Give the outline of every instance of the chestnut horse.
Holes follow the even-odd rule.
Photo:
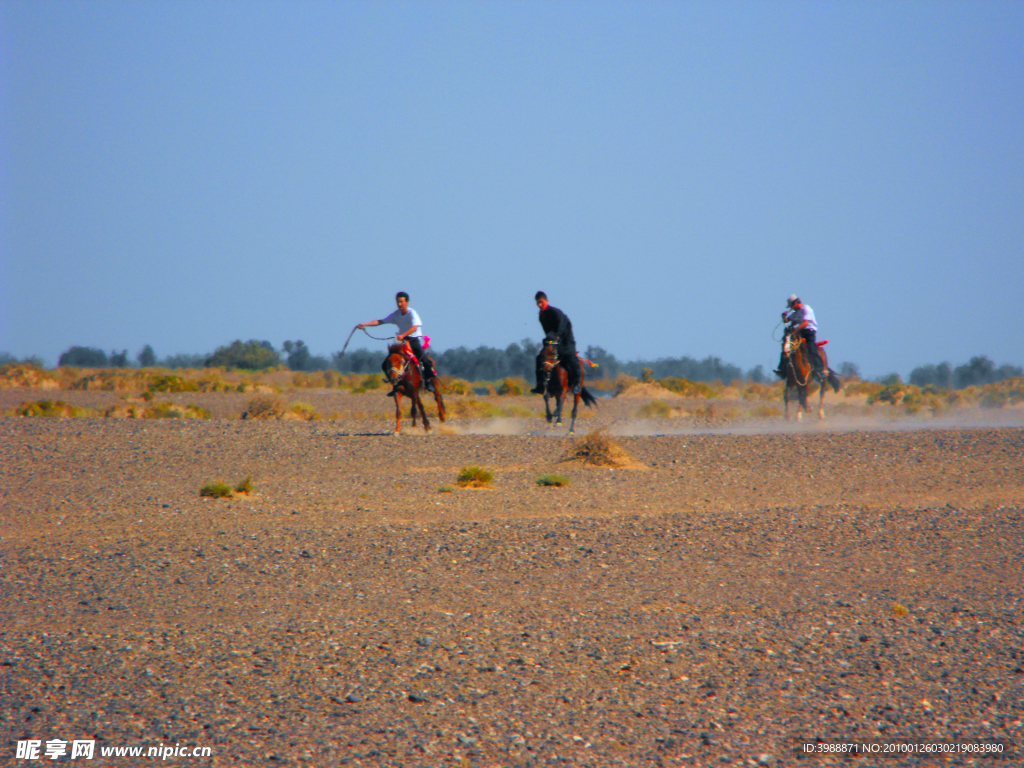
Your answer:
[[[564,395],[570,392],[568,385],[568,373],[564,366],[568,364],[577,364],[580,370],[580,392],[574,395],[574,399],[569,434],[573,434],[579,402],[581,398],[586,406],[596,405],[597,401],[583,385],[584,379],[584,362],[575,357],[571,360],[562,361],[558,358],[556,341],[546,339],[543,350],[543,369],[545,373],[544,388],[544,398],[547,422],[551,424],[554,418],[554,424],[560,426]],[[557,403],[553,414],[550,408],[549,399],[552,395]]]
[[[425,387],[416,358],[409,344],[404,343],[389,345],[386,375],[393,388],[396,410],[396,435],[400,434],[401,419],[400,410],[400,402],[403,395],[409,398],[412,404],[410,416],[414,427],[416,426],[417,408],[422,419],[424,430],[430,432],[430,426],[419,391]],[[441,422],[445,421],[446,414],[437,379],[434,378],[434,395],[438,410],[438,416]]]
[[[806,340],[794,330],[786,333],[783,349],[786,359],[786,379],[784,392],[785,418],[789,420],[789,402],[791,398],[791,391],[795,390],[799,400],[796,415],[797,422],[801,420],[803,411],[811,412],[807,401],[809,390],[814,381],[814,369],[808,352]],[[828,379],[835,392],[839,391],[841,384],[838,378],[828,367],[827,355],[823,347],[828,341],[822,341],[817,344]],[[824,419],[823,401],[825,390],[825,382],[819,382],[820,394],[818,408],[818,419]]]

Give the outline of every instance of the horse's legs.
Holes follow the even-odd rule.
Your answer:
[[[561,417],[563,406],[563,393],[560,392],[555,395],[556,404],[554,416],[556,425],[561,425],[562,421]]]
[[[544,399],[546,416],[546,420],[549,425],[551,424],[553,418],[552,413],[550,406],[550,397],[545,388]]]
[[[424,431],[429,433],[430,429],[430,426],[422,399],[418,392],[417,394],[414,406],[418,406],[422,420]]]
[[[401,393],[397,390],[394,395],[394,398],[396,410],[396,426],[394,434],[399,436],[400,432],[400,424],[401,420],[400,405]]]
[[[785,420],[790,420],[789,410],[790,392],[790,387],[787,381],[784,387],[784,406]]]
[[[579,400],[580,402],[580,394],[574,394],[574,402],[571,417],[571,422],[569,432],[569,434],[574,434],[574,426],[577,415]],[[581,389],[582,391],[582,384]]]
[[[439,419],[443,423],[446,418],[445,406],[440,391],[440,387],[435,377],[435,385],[434,398],[437,406]]]
[[[819,404],[818,409],[818,416],[820,420],[824,420],[823,399],[824,399],[826,383],[822,382],[819,386],[820,390]]]

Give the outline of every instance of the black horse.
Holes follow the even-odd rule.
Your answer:
[[[586,406],[597,405],[596,399],[583,385],[585,372],[583,361],[576,357],[569,360],[560,360],[557,353],[557,343],[553,340],[545,340],[543,349],[544,397],[547,423],[560,425],[564,395],[570,391],[568,384],[568,373],[565,365],[575,364],[579,366],[579,392],[574,394],[574,399],[569,434],[573,434],[579,402],[581,398]],[[556,405],[553,414],[550,408],[549,399],[552,395],[555,399]]]

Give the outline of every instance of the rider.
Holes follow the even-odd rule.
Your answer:
[[[386,324],[395,324],[399,330],[395,337],[398,342],[408,342],[420,365],[424,384],[428,390],[433,391],[433,380],[436,376],[431,359],[426,353],[423,347],[423,338],[421,321],[417,312],[409,306],[409,294],[403,291],[396,294],[397,309],[383,319],[370,321],[357,325],[358,329]],[[386,377],[388,374],[388,364],[386,359],[381,365]],[[393,396],[394,390],[388,395]]]
[[[789,297],[787,301],[788,310],[782,312],[782,320],[789,324],[792,331],[796,332],[805,340],[816,379],[821,381],[827,376],[831,377],[830,372],[826,370],[816,340],[817,325],[814,313],[811,307],[805,304],[794,294]],[[773,372],[782,379],[786,379],[786,355],[784,349],[780,358],[779,367]]]
[[[546,340],[556,340],[556,350],[559,358],[568,374],[567,383],[574,394],[580,394],[580,371],[571,321],[561,310],[549,304],[546,294],[542,291],[538,291],[535,296],[536,303],[540,310],[539,317]],[[543,349],[536,359],[536,374],[537,386],[531,392],[544,395]]]

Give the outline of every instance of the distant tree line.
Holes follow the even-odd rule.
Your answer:
[[[385,350],[354,349],[343,354],[337,352],[328,357],[313,354],[302,340],[285,341],[280,352],[267,340],[237,340],[209,354],[177,354],[159,358],[148,344],[135,355],[134,364],[140,367],[192,368],[217,367],[232,369],[259,370],[283,366],[296,371],[336,370],[343,373],[373,374],[379,372]],[[704,382],[748,379],[758,383],[773,379],[760,365],[745,371],[712,355],[700,360],[688,356],[650,360],[621,361],[602,347],[590,346],[580,355],[598,364],[598,369],[588,369],[588,378],[613,378],[622,373],[640,378],[648,368],[653,379],[675,377]],[[430,351],[441,374],[474,381],[521,377],[532,380],[541,343],[526,338],[503,349],[483,346],[472,349],[460,347],[443,351]],[[948,389],[958,389],[1024,376],[1024,368],[1007,364],[998,366],[985,356],[976,356],[964,365],[954,367],[948,362],[914,368],[909,379],[911,384]],[[98,348],[74,346],[59,356],[59,366],[98,368],[125,368],[133,365],[126,350],[106,352]],[[849,362],[839,365],[840,376],[861,378],[858,366]],[[0,352],[0,365],[18,362],[12,355]],[[42,365],[38,358],[27,358],[21,362]],[[899,378],[896,373],[879,380]]]
[[[1024,376],[1024,368],[1007,364],[998,367],[986,356],[974,357],[966,364],[954,368],[946,361],[937,365],[926,365],[915,368],[910,375],[910,383],[922,387],[930,385],[943,389],[962,389],[969,386],[986,384]]]

